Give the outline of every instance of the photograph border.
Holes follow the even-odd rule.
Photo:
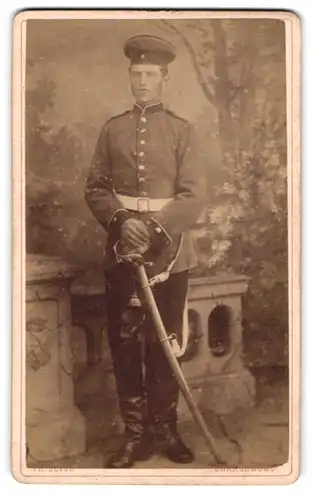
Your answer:
[[[301,358],[300,354],[301,338],[301,296],[300,292],[301,282],[300,270],[301,266],[301,92],[301,48],[300,19],[294,13],[285,11],[263,11],[161,10],[96,10],[31,10],[18,13],[13,21],[12,82],[12,153],[13,209],[12,230],[13,275],[12,318],[13,327],[12,338],[12,451],[11,455],[12,473],[17,481],[24,483],[103,484],[156,484],[190,485],[289,484],[295,482],[299,476],[300,466],[300,420]],[[25,261],[25,67],[26,45],[26,21],[36,19],[140,19],[166,18],[171,19],[276,19],[284,21],[286,46],[287,124],[288,217],[289,319],[289,387],[290,391],[289,414],[289,461],[280,467],[256,469],[225,468],[191,469],[133,469],[121,470],[99,469],[62,469],[26,468],[25,413]]]

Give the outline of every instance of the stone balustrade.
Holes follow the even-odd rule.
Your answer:
[[[240,408],[251,408],[255,402],[255,383],[254,378],[250,372],[244,365],[242,357],[243,348],[242,327],[242,297],[247,290],[249,279],[245,276],[228,274],[211,277],[191,278],[189,283],[188,298],[188,306],[192,339],[192,330],[196,329],[196,345],[191,346],[193,350],[192,355],[188,357],[183,364],[184,373],[193,391],[195,398],[202,409],[223,415],[227,415]],[[180,408],[181,418],[188,418],[189,414],[184,401],[181,399]]]

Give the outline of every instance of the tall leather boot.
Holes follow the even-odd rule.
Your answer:
[[[150,457],[151,451],[151,443],[146,431],[145,421],[143,420],[144,410],[143,406],[144,404],[142,397],[135,397],[122,400],[120,400],[121,412],[125,427],[124,439],[122,444],[119,448],[108,460],[106,464],[106,468],[130,468],[134,465],[136,461],[142,460],[146,460]]]

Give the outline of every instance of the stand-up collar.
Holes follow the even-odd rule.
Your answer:
[[[146,106],[135,103],[134,108],[133,107],[134,112],[138,114],[143,115],[147,114],[152,113],[163,110],[163,103],[160,101],[156,102],[158,103],[148,104]]]

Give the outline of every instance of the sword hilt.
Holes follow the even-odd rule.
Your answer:
[[[124,248],[121,242],[121,240],[118,240],[114,246],[113,249],[117,262],[122,263],[128,263],[133,265],[137,267],[141,265],[147,266],[148,267],[152,265],[150,262],[146,262],[142,254],[134,249],[130,250],[128,248],[126,253],[120,250],[120,247]]]

